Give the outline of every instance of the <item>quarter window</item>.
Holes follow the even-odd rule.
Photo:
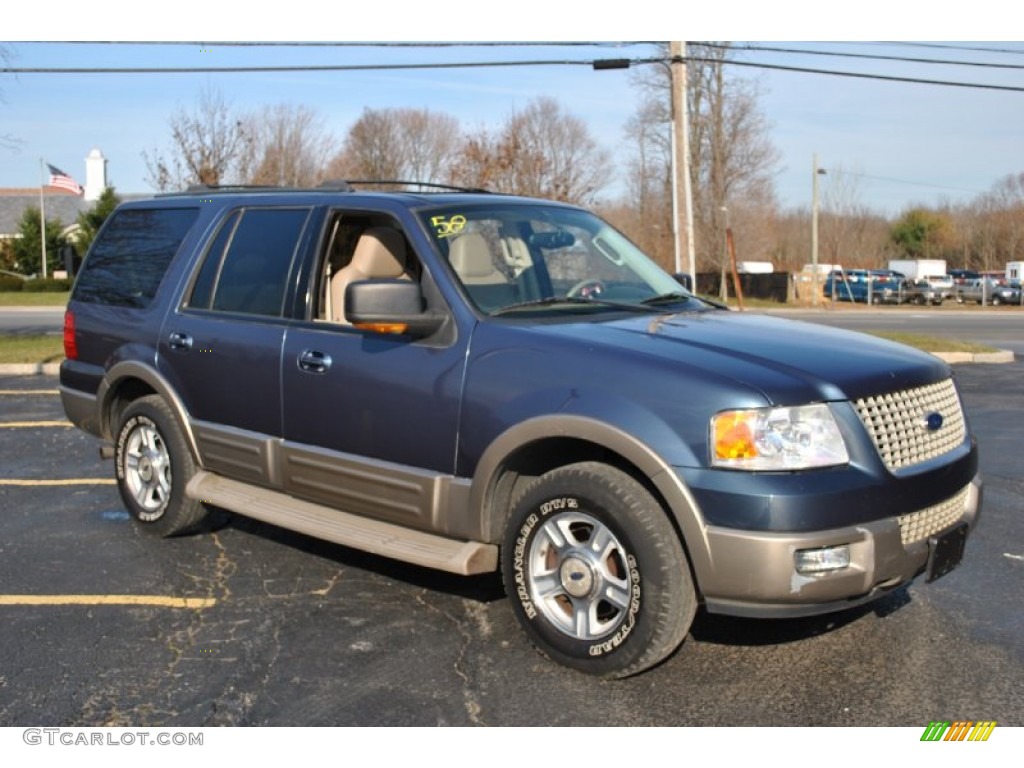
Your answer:
[[[172,260],[198,216],[198,208],[157,209],[148,208],[123,210],[115,213],[98,238],[85,261],[75,286],[73,299],[79,301],[118,306],[144,308],[151,303]]]

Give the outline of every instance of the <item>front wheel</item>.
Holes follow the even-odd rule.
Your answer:
[[[552,470],[539,478],[514,500],[502,547],[502,573],[515,615],[535,646],[553,660],[586,673],[607,677],[625,677],[653,666],[673,652],[684,640],[696,610],[695,589],[681,541],[661,506],[637,480],[617,469],[593,461]]]
[[[196,464],[170,409],[161,397],[153,395],[140,398],[130,403],[121,415],[115,443],[115,468],[117,485],[125,506],[142,528],[157,535],[168,537],[196,528],[208,512],[202,503],[186,497],[185,487],[196,471]]]

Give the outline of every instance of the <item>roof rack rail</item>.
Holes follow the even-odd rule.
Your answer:
[[[347,183],[351,185],[413,186],[431,189],[460,192],[490,194],[489,190],[481,188],[467,187],[438,183],[408,180],[370,179],[361,179],[357,180],[348,180]]]
[[[241,192],[265,191],[270,192],[296,192],[331,191],[350,192],[354,189],[344,181],[332,181],[323,183],[316,187],[291,187],[272,185],[238,184],[218,185],[191,184],[183,190],[159,193],[155,197],[165,197],[192,194],[227,194]]]
[[[255,191],[294,192],[334,191],[339,192],[356,192],[354,185],[372,186],[370,185],[387,186],[418,187],[427,189],[471,193],[490,194],[489,190],[481,188],[467,187],[438,183],[407,180],[373,179],[361,179],[359,180],[326,180],[314,187],[294,187],[263,184],[190,184],[184,190],[159,193],[158,197],[183,195],[184,194],[224,194]]]

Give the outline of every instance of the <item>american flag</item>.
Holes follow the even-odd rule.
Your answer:
[[[65,189],[76,194],[83,194],[83,188],[70,176],[54,166],[47,163],[47,167],[50,173],[49,186]]]

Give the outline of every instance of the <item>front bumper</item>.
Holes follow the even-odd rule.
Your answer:
[[[832,612],[865,603],[910,580],[925,570],[929,555],[929,537],[947,531],[965,522],[972,531],[980,515],[983,494],[980,473],[952,497],[908,514],[825,531],[785,533],[748,531],[712,526],[706,528],[707,566],[698,579],[708,612],[751,617],[790,617]],[[795,566],[796,551],[845,545],[849,547],[851,564],[840,570],[808,575],[798,573]]]

